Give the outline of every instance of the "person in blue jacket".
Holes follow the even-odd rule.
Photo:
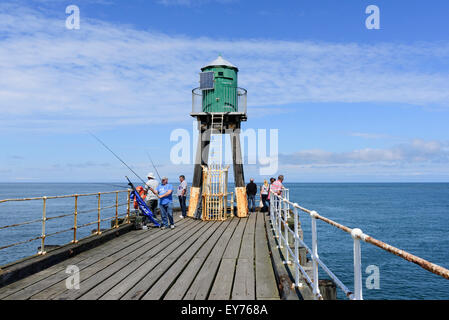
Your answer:
[[[175,226],[173,216],[173,198],[172,200],[173,186],[168,183],[168,177],[162,177],[161,182],[156,190],[158,195],[159,200],[159,205],[161,213],[162,223],[161,229],[169,228],[174,229]]]

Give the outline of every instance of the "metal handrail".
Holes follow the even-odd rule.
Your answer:
[[[40,222],[42,225],[42,231],[41,236],[13,243],[0,247],[0,251],[4,249],[41,239],[41,247],[38,253],[40,255],[46,254],[45,247],[45,238],[66,232],[73,231],[73,238],[69,243],[76,243],[82,239],[77,239],[77,230],[90,225],[97,224],[97,228],[96,235],[100,235],[101,231],[100,226],[102,222],[115,219],[115,225],[110,229],[118,228],[118,217],[126,217],[125,223],[129,224],[130,220],[129,216],[131,207],[130,205],[131,201],[131,189],[124,190],[103,192],[93,193],[77,194],[58,196],[48,196],[29,198],[8,199],[0,200],[0,204],[10,202],[16,202],[42,200],[42,218],[10,225],[0,226],[0,230],[2,230]],[[74,212],[67,214],[63,214],[56,216],[47,217],[47,201],[53,199],[63,199],[65,198],[74,198]],[[67,217],[69,216],[73,216],[73,226],[67,229],[61,230],[51,233],[46,233],[46,221]],[[96,208],[82,211],[78,211],[78,199],[81,197],[88,197],[91,196],[98,196],[98,204]],[[96,212],[97,212],[97,218],[95,221],[83,224],[82,225],[78,224],[78,214],[83,213]],[[115,194],[115,200],[113,205],[101,207],[101,196],[107,194]],[[111,209],[115,207],[115,215],[112,217],[101,219],[101,211],[105,209]],[[119,203],[119,194],[127,192],[127,199],[125,203]],[[119,208],[124,206],[128,207],[125,214],[119,214]]]
[[[279,195],[270,190],[270,217],[275,233],[275,237],[279,239],[279,248],[285,248],[285,264],[289,264],[293,263],[295,271],[295,286],[300,288],[299,279],[301,273],[306,282],[312,289],[315,299],[322,299],[318,283],[318,266],[320,266],[341,289],[350,300],[363,300],[361,257],[361,247],[360,240],[371,244],[383,250],[394,254],[408,261],[415,263],[424,269],[449,280],[449,270],[440,266],[376,239],[364,233],[358,228],[350,228],[325,217],[320,215],[315,211],[304,208],[297,204],[289,201],[289,190],[283,187],[281,195]],[[354,290],[353,292],[344,285],[338,278],[323,262],[318,256],[317,237],[316,220],[320,220],[345,232],[351,235],[353,242],[354,266]],[[307,213],[311,217],[312,245],[310,249],[299,236],[299,211]],[[312,263],[312,280],[308,275],[300,264],[299,255],[299,245],[305,248],[307,252],[311,255]],[[294,219],[294,230],[290,229],[287,221],[293,211]],[[294,245],[294,252],[290,247],[288,233],[292,234]],[[289,210],[291,206],[294,210]],[[284,229],[282,233],[282,225]]]

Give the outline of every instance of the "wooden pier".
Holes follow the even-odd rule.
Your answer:
[[[176,220],[176,229],[164,229],[134,230],[27,277],[0,288],[0,299],[13,300],[31,299],[36,300],[98,300],[158,300],[162,299],[169,300],[265,300],[280,299],[279,278],[278,262],[272,260],[270,242],[267,237],[269,224],[266,214],[258,212],[252,214],[247,218],[230,218],[225,221],[204,221],[189,219]],[[66,283],[71,274],[65,272],[69,266],[76,266],[79,270],[80,281],[78,289],[68,289]]]

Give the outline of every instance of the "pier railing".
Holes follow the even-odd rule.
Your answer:
[[[119,228],[119,218],[125,218],[125,223],[130,223],[129,214],[130,216],[130,194],[131,190],[122,190],[118,191],[104,192],[84,194],[78,194],[59,196],[48,196],[31,198],[11,199],[0,200],[0,206],[6,203],[10,203],[28,201],[42,201],[42,213],[41,218],[8,225],[0,226],[0,231],[27,225],[40,223],[42,232],[40,236],[8,244],[0,247],[0,251],[37,240],[41,239],[41,245],[38,254],[42,255],[46,253],[45,242],[47,238],[53,236],[67,232],[73,232],[72,240],[68,243],[76,243],[80,240],[77,233],[78,229],[92,225],[96,225],[96,229],[95,234],[98,235],[102,234],[101,223],[106,221],[115,220],[115,224],[110,229]],[[54,199],[66,199],[68,198],[73,199],[74,208],[73,212],[52,216],[47,216],[47,210],[48,202]],[[46,225],[48,221],[68,217],[73,217],[73,226],[60,230],[49,233],[47,231]],[[96,197],[97,199],[95,208],[86,210],[79,210],[79,198]],[[78,223],[78,215],[88,213],[96,213],[96,217],[95,221],[82,224]],[[102,195],[116,195],[112,205],[102,206]],[[111,217],[102,217],[102,210],[111,209],[116,213]],[[122,203],[119,202],[119,195],[126,193],[126,201]],[[119,209],[126,206],[125,213],[119,213]]]
[[[358,228],[350,228],[318,214],[316,211],[309,210],[289,200],[289,190],[284,188],[281,194],[279,195],[270,191],[270,218],[277,240],[278,238],[279,248],[283,249],[285,259],[284,264],[292,264],[295,272],[295,286],[300,288],[300,278],[302,277],[313,292],[314,298],[318,300],[323,299],[319,289],[319,266],[323,269],[335,283],[345,294],[350,300],[363,300],[363,295],[361,257],[361,240],[418,265],[424,269],[449,280],[449,270],[433,263],[390,245],[374,238],[364,233]],[[318,252],[316,220],[320,220],[349,234],[353,241],[354,279],[354,290],[352,291],[329,269],[319,257]],[[312,244],[311,248],[302,240],[299,234],[299,212],[303,212],[309,215],[311,219],[311,226]],[[301,245],[310,254],[312,261],[312,278],[307,274],[300,262],[299,249]],[[293,213],[294,227],[290,228],[288,221]],[[289,243],[289,239],[293,239],[293,244]]]

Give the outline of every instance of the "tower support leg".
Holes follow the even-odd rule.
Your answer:
[[[187,216],[192,218],[202,216],[196,212],[201,209],[201,189],[203,180],[202,177],[202,171],[203,173],[202,164],[207,166],[208,160],[211,131],[207,126],[204,128],[200,121],[198,121],[198,128],[200,132],[198,136],[198,142],[197,146],[192,186],[190,189],[189,205],[188,209]]]
[[[247,217],[248,213],[248,205],[247,201],[246,188],[244,179],[243,162],[241,150],[240,139],[240,128],[236,128],[231,134],[231,140],[233,159],[233,168],[234,174],[235,188],[237,207],[237,217]]]

